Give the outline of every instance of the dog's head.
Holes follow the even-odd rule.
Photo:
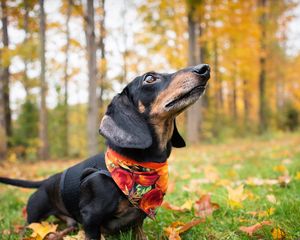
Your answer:
[[[204,64],[183,69],[171,74],[162,74],[154,72],[149,72],[137,77],[125,87],[123,91],[114,97],[108,108],[106,113],[101,122],[99,132],[109,141],[119,147],[126,148],[146,149],[156,142],[159,146],[164,147],[166,142],[171,142],[173,147],[185,147],[185,142],[176,129],[175,117],[198,99],[204,91],[208,80],[210,76],[210,69],[208,65]]]

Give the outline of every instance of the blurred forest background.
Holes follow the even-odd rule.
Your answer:
[[[171,72],[187,66],[202,63],[211,64],[212,74],[206,94],[184,114],[179,117],[178,125],[186,140],[191,144],[203,141],[213,142],[234,137],[241,137],[283,131],[295,131],[300,123],[300,47],[292,44],[300,40],[291,35],[291,26],[300,26],[300,2],[295,0],[255,0],[249,1],[235,0],[157,0],[129,1],[99,0],[1,0],[0,80],[0,159],[25,159],[30,160],[69,157],[84,157],[98,152],[104,148],[104,140],[98,134],[98,127],[107,105],[116,92],[120,91],[133,77],[148,71]]]

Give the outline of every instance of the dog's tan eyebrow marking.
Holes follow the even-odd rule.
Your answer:
[[[140,113],[144,113],[145,111],[145,107],[141,101],[139,101],[138,104],[138,108]]]

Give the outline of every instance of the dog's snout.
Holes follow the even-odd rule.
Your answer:
[[[202,64],[195,66],[192,71],[198,75],[200,75],[203,79],[208,80],[210,76],[210,68],[208,64]]]

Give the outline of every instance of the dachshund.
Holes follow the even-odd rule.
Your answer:
[[[68,227],[72,228],[78,223],[82,224],[87,239],[100,239],[101,233],[106,234],[118,233],[132,228],[137,239],[147,239],[142,229],[143,220],[148,216],[154,217],[156,209],[161,203],[167,187],[168,172],[167,167],[167,160],[171,152],[172,147],[180,148],[185,146],[185,142],[177,130],[175,117],[196,102],[203,93],[210,77],[210,69],[208,64],[201,64],[196,66],[185,68],[170,74],[153,72],[149,72],[137,77],[132,81],[118,94],[112,100],[100,124],[99,132],[106,139],[107,151],[92,157],[62,172],[41,181],[28,181],[1,177],[0,182],[16,186],[28,188],[38,188],[31,196],[26,206],[28,223],[39,222],[51,215],[55,216],[67,222]]]

